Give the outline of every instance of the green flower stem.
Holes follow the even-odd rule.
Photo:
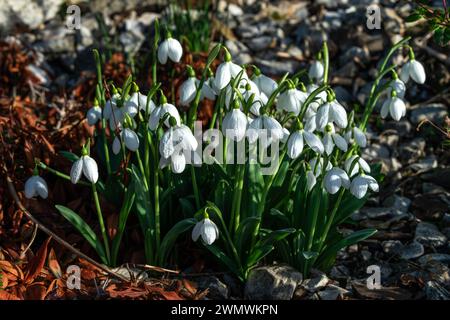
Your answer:
[[[45,164],[39,161],[37,164],[39,167],[55,175],[66,180],[71,181],[71,180],[70,176],[49,167]],[[86,186],[90,186],[90,183],[83,181],[82,182],[81,180],[76,183],[78,184]]]
[[[199,209],[200,207],[200,197],[197,182],[195,170],[194,166],[191,163],[190,167],[192,182],[194,191],[194,195],[196,204],[196,209]]]
[[[106,128],[107,122],[106,124],[106,119],[103,118],[102,121],[102,132],[103,142],[103,146],[105,157],[106,166],[107,170],[108,176],[111,175],[112,170],[111,169],[110,157],[109,152],[107,137],[106,132]]]
[[[159,167],[157,159],[158,159],[158,142],[157,141],[155,142],[157,143],[153,144],[154,168],[154,198],[155,232],[155,238],[156,248],[160,248],[160,212],[159,189]]]
[[[240,220],[240,213],[242,194],[244,182],[245,169],[245,165],[238,165],[237,175],[235,181],[235,183],[231,213],[230,225],[229,229],[232,234],[236,232],[238,228]]]
[[[321,237],[320,238],[319,247],[320,245],[318,252],[322,251],[323,246],[328,235],[328,233],[331,227],[338,209],[339,207],[346,189],[342,187],[340,191],[332,212],[326,225]]]
[[[379,74],[372,85],[368,101],[367,102],[364,113],[363,120],[360,126],[361,130],[365,131],[367,123],[369,117],[372,112],[375,105],[374,95],[381,79],[388,73],[389,67],[386,71],[386,66],[394,52],[405,45],[412,37],[407,37],[398,42],[394,46],[390,48],[380,67]]]
[[[140,156],[140,154],[139,150],[136,150],[136,156],[141,174],[143,175],[143,179],[144,183],[145,191],[148,191],[149,189],[148,183],[147,182],[146,175],[142,160]]]
[[[328,83],[329,67],[329,54],[328,49],[327,42],[325,42],[324,41],[322,50],[324,62],[324,70],[323,83],[326,84]]]
[[[313,102],[316,96],[322,92],[328,89],[329,87],[328,85],[324,84],[312,92],[305,101],[302,107],[302,109],[299,115],[300,122],[301,121],[302,121],[305,114],[311,102]]]
[[[103,218],[99,200],[97,191],[95,183],[92,183],[92,190],[94,198],[95,205],[97,213],[101,231],[104,243],[106,253],[108,262],[109,264],[111,261],[110,252],[108,236],[106,230]]]
[[[286,153],[287,149],[285,147],[282,152],[278,161],[278,165],[276,170],[273,175],[270,176],[264,187],[260,201],[257,208],[257,214],[260,219],[257,224],[254,231],[252,239],[252,247],[256,243],[256,239],[259,233],[259,232],[261,225],[261,220],[262,220],[265,207],[265,204],[268,193],[277,174]]]

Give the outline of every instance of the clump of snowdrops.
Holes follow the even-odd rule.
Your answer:
[[[377,230],[366,229],[347,234],[339,232],[339,225],[349,220],[352,213],[362,207],[371,193],[379,190],[379,166],[370,166],[361,156],[361,149],[368,145],[365,133],[368,120],[380,98],[384,99],[380,113],[383,118],[389,116],[398,121],[407,113],[404,98],[407,82],[411,79],[419,84],[425,81],[424,69],[404,39],[391,48],[382,62],[363,113],[357,114],[345,108],[338,100],[329,82],[329,61],[326,43],[308,70],[301,70],[295,75],[287,74],[277,81],[263,74],[255,65],[235,65],[228,50],[219,43],[210,52],[203,72],[198,74],[188,65],[186,69],[187,80],[180,86],[180,101],[168,101],[157,78],[157,64],[178,64],[182,56],[182,45],[168,33],[162,42],[159,38],[159,28],[156,24],[153,47],[152,88],[143,93],[130,76],[121,88],[103,84],[100,55],[95,51],[98,81],[94,106],[87,111],[87,122],[96,129],[91,143],[82,147],[81,155],[63,153],[73,164],[69,176],[37,161],[34,175],[25,184],[25,196],[47,198],[47,183],[38,175],[39,168],[91,189],[100,228],[100,236],[75,212],[63,205],[55,205],[60,213],[75,226],[96,251],[102,262],[108,265],[118,265],[120,249],[127,250],[121,239],[127,239],[126,224],[130,214],[137,216],[143,236],[147,263],[162,266],[178,265],[178,239],[187,233],[241,280],[245,280],[250,270],[264,259],[268,261],[283,261],[306,273],[314,266],[325,270],[331,267],[339,250],[372,236]],[[117,206],[119,213],[117,232],[112,240],[106,232],[98,193],[106,200]],[[208,128],[201,128],[196,119],[199,106],[203,99],[215,100],[214,112]],[[409,60],[402,66],[399,78],[390,57],[398,49],[409,49]],[[210,67],[215,59],[222,59],[214,74]],[[181,112],[177,105],[189,106],[188,112]]]

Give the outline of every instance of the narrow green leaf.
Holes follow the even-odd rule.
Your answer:
[[[180,221],[173,226],[167,233],[163,239],[160,247],[158,252],[159,260],[159,265],[165,265],[167,257],[169,253],[176,241],[179,236],[180,235],[188,230],[194,226],[198,221],[194,218],[189,218]]]

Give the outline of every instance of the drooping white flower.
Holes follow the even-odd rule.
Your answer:
[[[172,38],[169,33],[167,38],[159,45],[157,55],[158,53],[158,59],[161,64],[166,64],[168,58],[174,62],[177,63],[179,62],[182,56],[183,52],[182,46],[178,40]]]
[[[402,99],[404,98],[406,91],[406,87],[405,83],[401,80],[397,78],[393,80],[389,86],[391,90],[391,92],[388,93],[390,93],[394,90],[397,94],[398,97]]]
[[[205,218],[197,223],[194,227],[192,233],[192,241],[196,241],[201,237],[206,244],[211,245],[215,240],[219,238],[219,231],[215,223],[207,217],[205,217]]]
[[[260,138],[262,145],[263,148],[267,148],[272,142],[279,141],[283,138],[284,135],[282,126],[277,120],[267,115],[262,115],[257,117],[248,125],[248,129],[246,134],[248,139],[251,144],[255,143]]]
[[[415,59],[411,59],[403,65],[400,75],[400,79],[406,84],[410,77],[411,78],[417,83],[419,84],[423,84],[424,83],[426,79],[426,75],[425,70],[422,64],[416,60]]]
[[[179,100],[180,105],[184,106],[188,106],[194,99],[196,94],[197,88],[197,82],[195,77],[189,77],[186,81],[181,84],[180,89],[180,102]]]
[[[139,92],[133,92],[130,97],[125,103],[125,107],[127,108],[127,113],[130,114],[134,114],[135,110],[146,111],[148,97],[145,95]],[[154,110],[155,106],[154,102],[151,100],[149,101],[148,102],[149,106],[148,107],[148,112],[150,113]]]
[[[324,179],[324,186],[328,193],[333,194],[337,193],[341,187],[343,187],[347,189],[350,187],[350,181],[348,176],[346,172],[340,168],[336,167],[333,167],[333,168],[326,172]]]
[[[230,83],[231,79],[236,77],[243,69],[242,67],[236,64],[231,61],[231,56],[227,50],[225,56],[224,62],[220,64],[217,69],[214,81],[214,84],[218,90],[222,90],[224,88]],[[249,79],[244,69],[242,74],[242,78]]]
[[[334,146],[337,146],[341,151],[346,152],[348,148],[347,141],[340,135],[335,132],[334,127],[330,122],[325,128],[324,134],[322,140],[323,145],[326,153],[329,155],[333,152]]]
[[[344,167],[346,171],[349,175],[351,177],[358,173],[361,170],[367,173],[370,173],[371,169],[367,162],[361,157],[357,155],[354,155],[345,160]],[[355,161],[353,168],[350,173],[351,166]]]
[[[326,91],[322,91],[317,94],[316,98],[318,98],[321,103],[318,104],[321,104],[327,101],[327,95]],[[319,88],[320,87],[316,84],[311,84],[307,86],[307,92],[308,96],[312,94],[313,92]]]
[[[214,80],[213,78],[210,78],[206,79],[201,89],[201,98],[202,100],[205,98],[211,100],[215,100],[217,94],[214,88]],[[197,85],[199,85],[199,82],[197,82]]]
[[[309,77],[315,80],[320,80],[323,78],[324,74],[324,68],[323,64],[319,61],[317,61],[317,60],[313,62],[309,69],[308,73]]]
[[[37,175],[34,175],[27,179],[27,180],[25,184],[24,192],[26,198],[30,199],[34,197],[39,196],[45,200],[48,196],[48,187],[46,181],[41,177]]]
[[[281,140],[282,143],[286,143],[288,140],[290,136],[290,133],[288,129],[283,127],[283,136]]]
[[[367,139],[365,134],[362,130],[355,126],[354,127],[349,130],[349,131],[345,133],[345,138],[348,143],[353,143],[353,140],[357,145],[362,148],[365,148],[367,144]]]
[[[114,154],[118,154],[120,151],[121,146],[120,141],[121,138],[122,139],[126,148],[131,151],[134,152],[139,149],[139,139],[137,134],[132,130],[128,128],[124,128],[120,133],[120,138],[116,136],[113,142],[113,146],[112,149]]]
[[[88,124],[88,125],[93,126],[102,118],[102,110],[97,104],[89,109],[86,116]]]
[[[233,108],[233,110],[229,111],[225,116],[222,123],[222,130],[226,137],[232,140],[237,141],[241,141],[245,136],[247,128],[248,123],[247,116],[238,108]]]
[[[103,111],[103,115],[104,119],[109,120],[111,117],[113,109],[117,107],[117,103],[121,98],[120,94],[117,91],[113,86],[113,94],[111,98],[112,99],[107,100]]]
[[[263,74],[258,70],[255,73],[255,75],[252,79],[258,87],[260,91],[264,93],[267,97],[270,97],[275,90],[277,89],[278,85],[274,80],[269,77],[268,77]]]
[[[315,152],[321,154],[324,152],[324,147],[322,143],[318,137],[312,133],[304,130],[305,129],[300,129],[290,135],[287,145],[287,153],[290,158],[294,159],[298,158],[301,154],[303,150],[304,146],[304,142]]]
[[[278,98],[277,106],[279,110],[283,110],[287,112],[291,112],[297,115],[300,113],[303,104],[307,98],[307,94],[304,92],[294,88],[291,88],[280,94]]]
[[[75,184],[80,180],[82,173],[86,178],[86,179],[92,183],[96,183],[99,175],[98,171],[98,167],[96,161],[92,158],[85,152],[82,153],[86,153],[81,156],[78,160],[73,163],[70,174],[71,182]]]
[[[338,127],[342,128],[346,128],[348,123],[346,110],[336,99],[332,100],[328,99],[329,101],[320,106],[317,111],[316,118],[316,125],[318,130],[323,130],[327,124],[331,122],[335,123]]]
[[[160,105],[154,109],[150,116],[149,121],[149,127],[151,130],[155,130],[158,126],[160,121],[164,116],[167,113],[169,113],[171,117],[175,118],[178,124],[182,123],[181,122],[179,113],[177,109],[173,104],[167,103],[167,100],[163,97]],[[164,123],[167,126],[169,126],[169,121],[167,118]]]
[[[406,115],[406,106],[402,99],[401,99],[396,95],[396,91],[392,91],[391,97],[386,100],[385,101],[382,106],[380,113],[381,118],[386,118],[388,114],[389,113],[394,120],[399,121],[402,117]]]
[[[351,183],[350,190],[350,191],[355,197],[359,199],[363,198],[366,194],[369,188],[374,192],[378,192],[379,188],[379,186],[376,180],[376,179],[369,175],[362,173],[354,178]]]

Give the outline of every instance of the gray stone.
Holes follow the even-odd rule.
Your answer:
[[[404,247],[401,241],[397,240],[387,240],[382,242],[383,251],[386,253],[391,254],[398,254],[403,248]]]
[[[420,243],[416,241],[413,241],[413,242],[409,244],[404,246],[400,251],[400,257],[407,260],[417,258],[423,255],[425,251],[424,246]]]
[[[447,243],[447,238],[442,234],[434,224],[429,223],[425,222],[422,222],[417,225],[415,233],[415,240],[421,243],[426,246],[439,247]]]
[[[250,273],[245,286],[245,296],[250,299],[259,300],[263,299],[274,300],[288,300],[292,299],[295,290],[302,280],[302,274],[290,266],[282,265],[273,265],[271,266],[264,266],[253,269]]]
[[[400,159],[407,163],[412,163],[417,162],[417,159],[421,157],[425,154],[424,150],[425,150],[426,143],[425,139],[421,138],[416,138],[406,143],[401,145],[398,152],[399,154]]]
[[[260,68],[262,72],[269,76],[280,76],[288,72],[292,74],[295,73],[299,66],[299,62],[295,61],[287,60],[283,61],[265,60],[257,58],[255,60],[256,65]]]
[[[417,172],[419,171],[421,172],[425,172],[435,168],[437,168],[438,164],[437,159],[435,155],[431,155],[421,160],[416,163],[412,163],[410,166],[410,168]]]
[[[260,37],[252,38],[247,41],[248,47],[252,50],[256,52],[269,48],[274,40],[271,36],[262,36]]]
[[[40,38],[42,39],[33,44],[33,48],[38,51],[44,53],[56,53],[69,52],[71,53],[75,51],[76,33],[63,26],[58,25],[58,26],[49,27],[42,31]]]
[[[383,200],[383,205],[387,207],[390,207],[399,211],[402,213],[407,212],[411,204],[411,200],[409,198],[401,196],[395,194]]]
[[[442,123],[446,115],[448,115],[448,111],[446,105],[441,103],[430,103],[432,104],[421,105],[416,108],[410,112],[410,120],[413,124],[417,124],[426,119],[428,119],[439,125]]]
[[[330,284],[323,290],[318,292],[317,294],[320,300],[336,300],[339,298],[341,298],[349,293],[349,291],[343,288]]]
[[[199,289],[204,290],[208,289],[208,292],[207,297],[214,300],[221,300],[228,299],[229,295],[229,291],[227,286],[216,277],[214,276],[209,276],[205,277],[202,277],[195,279]]]
[[[418,259],[418,261],[421,265],[425,265],[432,261],[436,261],[440,262],[444,264],[450,265],[450,254],[434,253],[429,254],[425,255]]]
[[[309,279],[305,279],[302,283],[301,286],[310,292],[315,292],[323,288],[328,284],[329,280],[329,278],[324,274],[322,274],[314,278]]]

